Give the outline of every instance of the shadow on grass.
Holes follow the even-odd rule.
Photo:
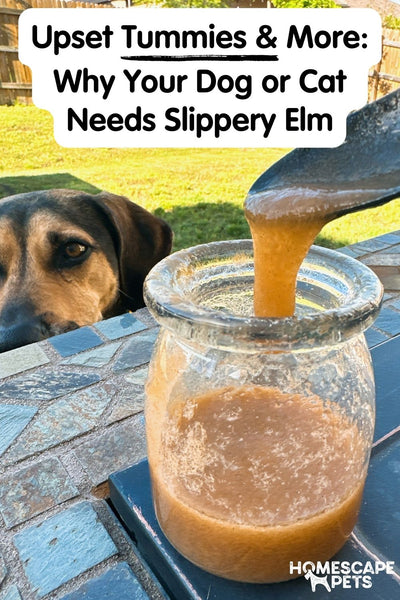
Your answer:
[[[349,241],[345,239],[335,239],[328,237],[325,235],[318,235],[315,241],[315,244],[329,248],[334,249],[340,248],[349,244]]]
[[[199,244],[215,241],[234,239],[243,239],[250,238],[250,230],[244,215],[243,209],[229,202],[219,203],[211,203],[201,202],[191,206],[176,206],[168,211],[161,208],[156,209],[155,214],[168,222],[174,231],[174,243],[173,250],[178,250]]]
[[[37,191],[54,188],[63,189],[69,189],[78,190],[94,194],[102,191],[94,186],[68,173],[56,173],[54,174],[48,174],[29,176],[24,176],[6,177],[0,178],[0,198],[11,195],[33,191]]]
[[[173,251],[178,250],[199,244],[215,241],[234,239],[248,239],[252,236],[242,208],[234,204],[227,202],[217,204],[201,202],[191,206],[177,206],[169,210],[161,208],[156,209],[155,214],[168,222],[174,231],[174,240]],[[316,240],[316,244],[330,248],[338,248],[348,244],[346,240],[333,239],[324,235],[319,235]]]

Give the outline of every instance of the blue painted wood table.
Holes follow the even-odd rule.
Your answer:
[[[400,360],[400,335],[384,343],[372,350],[377,389],[377,416],[375,438],[359,521],[350,539],[339,553],[331,561],[332,568],[337,570],[327,576],[328,587],[316,588],[314,597],[309,582],[303,577],[282,584],[254,585],[233,582],[211,575],[196,567],[175,551],[163,534],[157,522],[152,504],[147,460],[111,476],[111,500],[140,552],[161,581],[171,597],[177,600],[306,600],[312,597],[320,599],[348,598],[351,590],[351,598],[363,600],[397,600],[400,596],[400,382],[399,374]]]

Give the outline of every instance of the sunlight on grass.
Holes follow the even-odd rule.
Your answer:
[[[2,135],[2,151],[0,157],[0,196],[36,189],[55,187],[69,187],[92,192],[102,189],[126,196],[169,221],[175,232],[175,249],[213,240],[249,237],[249,232],[242,208],[248,190],[257,177],[267,168],[286,153],[285,149],[87,149],[69,149],[58,146],[53,137],[53,121],[50,114],[33,106],[0,106],[0,128]],[[321,244],[336,247],[355,242],[398,229],[400,225],[400,199],[381,207],[343,217],[326,226],[317,241]]]

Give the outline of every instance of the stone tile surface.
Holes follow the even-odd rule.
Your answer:
[[[54,446],[89,431],[99,424],[102,414],[110,401],[109,394],[100,386],[94,386],[81,391],[56,401],[42,411],[33,424],[21,435],[8,455],[9,460],[21,459]]]
[[[49,359],[41,347],[37,344],[32,344],[3,353],[0,356],[0,378],[6,377],[49,363]]]
[[[394,275],[388,276],[381,280],[383,284],[387,289],[397,293],[400,292],[400,267],[399,269],[399,273]]]
[[[66,394],[88,386],[99,381],[101,377],[96,373],[91,373],[83,374],[78,371],[71,371],[61,370],[56,368],[49,370],[40,370],[36,372],[15,378],[0,384],[0,398],[11,398],[19,400],[27,400],[31,401],[48,400],[59,397]]]
[[[70,356],[77,353],[100,345],[103,343],[100,337],[89,327],[81,327],[81,328],[50,338],[49,342],[58,352],[62,357]]]
[[[134,335],[131,340],[126,346],[121,353],[113,366],[113,372],[120,372],[146,364],[150,359],[154,345],[155,340],[157,337],[158,332],[154,330],[151,330],[141,334]]]
[[[149,328],[154,327],[158,325],[157,321],[155,320],[146,307],[145,307],[138,310],[134,312],[135,317],[142,322]]]
[[[61,600],[100,600],[107,598],[107,600],[150,600],[149,597],[142,587],[130,568],[127,563],[119,563],[119,564],[105,572],[101,576],[91,579],[84,584],[77,590],[61,598]]]
[[[397,258],[399,261],[400,257],[400,245],[399,243],[395,245],[392,245],[379,253],[384,256],[387,255],[397,255]]]
[[[73,484],[66,471],[58,458],[51,458],[31,465],[0,481],[0,512],[8,529],[34,516],[79,494],[79,492]]]
[[[342,247],[337,249],[337,251],[347,256],[349,256],[353,258],[357,258],[360,254],[360,253],[355,246],[354,248],[351,246],[345,246],[347,247]]]
[[[362,258],[362,262],[366,264],[371,267],[378,266],[384,266],[391,267],[391,266],[395,267],[399,265],[400,258],[399,254],[393,252],[392,247],[388,250],[392,251],[385,254],[381,253],[375,255],[375,254]]]
[[[369,348],[371,348],[389,339],[390,338],[386,335],[378,331],[372,327],[370,327],[365,333],[365,335],[367,342]]]
[[[144,386],[147,378],[148,372],[148,366],[146,366],[126,375],[125,378],[128,381],[133,384],[138,385]]]
[[[19,435],[31,420],[37,411],[37,407],[20,405],[0,405],[0,455],[5,452],[10,445]]]
[[[393,231],[395,232],[385,234],[376,238],[380,241],[383,241],[391,245],[400,243],[400,230],[396,231]]]
[[[385,289],[385,293],[388,294],[397,295],[400,291],[400,261],[398,266],[378,266],[369,264],[370,268],[377,274],[381,281]]]
[[[116,352],[121,347],[121,341],[100,346],[94,349],[80,353],[67,359],[63,360],[61,364],[71,364],[98,368],[107,365],[112,359]]]
[[[400,311],[400,298],[398,299],[393,299],[388,302],[388,304],[389,306],[394,308],[399,311]]]
[[[14,536],[14,543],[19,553],[25,571],[35,596],[40,598],[56,589],[62,584],[68,581],[111,556],[117,553],[117,548],[89,502],[82,502],[72,507],[63,511],[35,526],[23,530]]]
[[[147,326],[139,320],[134,317],[132,313],[128,313],[95,323],[94,327],[110,340],[114,340],[131,334],[139,332],[147,328]]]
[[[107,423],[112,423],[136,414],[144,409],[144,391],[140,388],[134,386],[130,386],[127,388],[123,388],[117,393],[118,399],[111,413],[107,419]]]
[[[21,596],[16,585],[14,584],[12,585],[11,585],[6,589],[2,592],[0,590],[0,600],[21,600]]]
[[[396,335],[400,333],[400,313],[396,311],[389,308],[383,308],[380,313],[378,317],[374,323],[374,327],[379,329],[388,334],[392,336]]]
[[[4,562],[3,556],[0,553],[0,587],[7,574],[7,569]]]
[[[139,461],[146,456],[146,449],[144,425],[144,421],[143,417],[138,415],[116,426],[97,436],[95,441],[86,442],[76,448],[74,452],[85,470],[89,475],[94,485],[97,485],[106,481],[110,473],[117,471]]]
[[[390,300],[395,300],[394,293],[392,292],[387,292],[385,289],[383,296],[383,303],[388,304]]]
[[[365,254],[370,253],[377,252],[388,248],[391,244],[383,235],[379,238],[374,238],[364,241],[358,243],[349,247],[353,248],[357,247],[356,248]]]

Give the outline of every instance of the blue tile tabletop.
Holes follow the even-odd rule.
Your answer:
[[[89,580],[75,591],[62,597],[61,600],[100,600],[105,597],[108,600],[150,600],[149,597],[142,587],[130,568],[126,563],[120,563],[100,576]]]
[[[121,345],[121,342],[115,342],[82,352],[65,359],[61,364],[81,365],[87,367],[93,367],[98,368],[107,365],[111,360]]]
[[[33,406],[15,405],[0,405],[0,429],[1,433],[0,444],[0,456],[9,447],[12,442],[21,432],[31,420],[37,411],[37,408]]]
[[[0,600],[21,600],[21,596],[16,585],[13,584],[4,590],[4,592],[0,593]]]
[[[0,399],[7,398],[34,401],[50,400],[85,387],[101,380],[100,374],[92,373],[83,374],[78,371],[74,372],[55,369],[49,369],[20,376],[0,384]]]
[[[14,543],[23,562],[24,569],[36,597],[40,598],[57,588],[62,584],[104,560],[117,553],[117,549],[108,533],[100,521],[95,511],[89,502],[81,502],[53,516],[36,525],[22,531],[14,535]]]
[[[58,352],[61,356],[65,357],[70,356],[79,352],[93,348],[102,344],[103,343],[100,337],[89,327],[83,327],[49,338],[50,343]]]
[[[394,336],[400,333],[400,313],[389,308],[384,308],[380,311],[379,315],[374,323],[374,327],[383,331],[393,336]]]
[[[369,347],[372,347],[381,343],[388,340],[389,336],[379,331],[378,331],[372,327],[371,327],[365,332],[365,336]]]
[[[0,511],[7,529],[23,522],[35,515],[74,497],[80,495],[62,464],[56,456],[21,469],[14,474],[0,479]]]
[[[32,424],[28,425],[8,454],[8,459],[13,461],[25,458],[37,452],[43,451],[91,430],[94,426],[100,422],[103,413],[110,401],[110,397],[101,386],[93,386],[60,399],[43,409]]]
[[[398,367],[400,352],[400,337],[390,340],[373,349],[372,354],[377,386],[377,406],[376,443],[373,450],[358,524],[348,542],[332,560],[376,569],[376,565],[390,563],[387,570],[345,578],[340,575],[336,581],[332,573],[328,577],[331,587],[317,586],[315,597],[319,600],[341,600],[346,597],[358,600],[398,600],[400,596],[400,578],[396,570],[400,562],[400,512],[399,508],[400,486],[400,431],[396,430],[400,423]],[[313,596],[311,583],[303,577],[279,584],[255,585],[230,581],[208,574],[185,559],[171,546],[159,527],[152,504],[150,479],[147,460],[110,476],[110,496],[115,509],[126,526],[137,548],[174,600],[303,600],[310,600]]]
[[[1,554],[0,555],[0,585],[1,585],[6,576],[8,571],[5,565],[4,560]]]
[[[117,373],[143,365],[148,363],[151,357],[158,332],[154,330],[150,330],[133,336],[132,341],[129,342],[119,356],[113,367],[113,371]]]
[[[110,340],[115,340],[128,335],[139,332],[146,329],[146,325],[134,317],[132,313],[128,313],[108,319],[108,320],[95,323],[94,327]]]
[[[43,350],[38,344],[31,344],[31,345],[20,347],[1,354],[0,359],[0,378],[4,378],[48,363],[51,361]]]

